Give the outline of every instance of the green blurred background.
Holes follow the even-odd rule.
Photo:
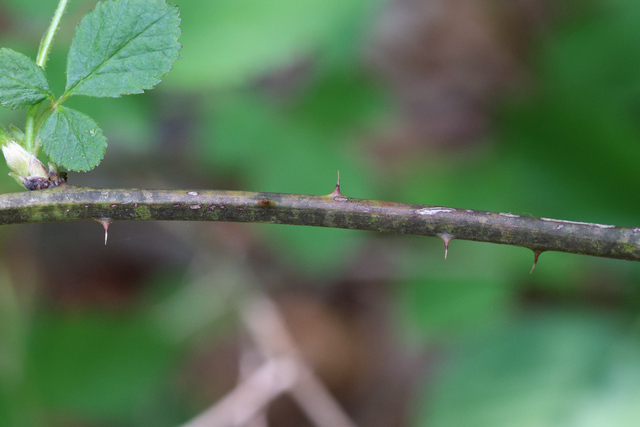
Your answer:
[[[277,302],[301,351],[358,426],[640,426],[640,264],[545,252],[530,276],[531,250],[453,240],[446,261],[439,239],[269,225],[158,223],[114,223],[105,248],[99,223],[5,226],[0,231],[0,426],[177,426],[216,402],[235,385],[239,360],[249,341],[237,318],[248,295],[260,289]],[[110,99],[71,98],[67,103],[91,115],[104,129],[110,145],[103,163],[92,173],[69,175],[72,184],[111,188],[207,188],[315,194],[330,193],[339,169],[346,196],[494,211],[637,227],[640,207],[640,4],[635,0],[546,1],[542,0],[181,0],[183,57],[158,88],[144,95]],[[33,56],[57,4],[52,0],[1,0],[0,5],[0,44]],[[63,87],[66,56],[75,25],[95,2],[75,0],[65,14],[47,69],[58,95]],[[272,404],[269,426],[311,425],[290,400],[281,399]],[[1,110],[0,122],[23,126],[25,111]],[[20,191],[13,179],[0,179],[1,192]]]

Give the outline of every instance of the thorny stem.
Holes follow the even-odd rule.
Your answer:
[[[0,195],[0,224],[11,224],[53,221],[96,220],[107,224],[112,221],[127,220],[163,220],[271,223],[340,228],[439,237],[446,243],[454,239],[496,243],[529,248],[537,254],[546,251],[554,251],[628,260],[640,261],[640,227],[634,228],[550,219],[491,212],[423,205],[376,201],[343,197],[339,189],[326,196],[213,190],[197,191],[178,190],[100,189],[65,186],[43,190]]]
[[[54,37],[69,0],[60,0],[51,23],[44,36],[41,42],[36,59],[36,64],[44,69],[50,52]],[[28,108],[25,126],[25,149],[33,155],[37,155],[39,148],[35,137],[36,121],[37,114],[40,108],[42,103],[39,103]]]

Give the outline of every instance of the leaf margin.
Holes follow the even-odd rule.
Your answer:
[[[45,119],[38,133],[38,137],[42,144],[42,148],[50,160],[70,171],[87,172],[96,167],[104,157],[107,146],[107,141],[103,131],[97,123],[89,116],[77,110],[65,107],[59,106]],[[68,150],[82,150],[84,155],[80,157],[85,161],[80,161],[75,153]],[[86,150],[93,148],[98,151],[94,154],[88,157]],[[75,136],[75,146],[70,147],[66,144],[74,144],[74,140],[69,138],[69,132]],[[89,136],[81,132],[91,126],[88,132]],[[64,147],[56,147],[60,142]],[[62,135],[66,132],[66,138]],[[78,129],[80,125],[83,129]]]
[[[181,58],[179,52],[182,47],[178,41],[181,34],[180,24],[181,20],[178,6],[163,0],[109,0],[98,2],[95,8],[87,13],[77,26],[67,58],[67,81],[64,93],[59,103],[71,96],[76,95],[117,98],[123,95],[138,94],[154,88],[161,82],[161,78],[171,71],[173,62]],[[129,82],[130,87],[122,90],[116,90],[112,88],[101,93],[93,88],[83,88],[84,84],[110,61],[116,58],[121,49],[114,52],[97,67],[88,73],[83,70],[84,76],[79,77],[73,67],[77,67],[78,57],[73,55],[86,46],[93,45],[102,34],[98,30],[87,40],[82,40],[86,27],[93,25],[102,29],[104,22],[114,18],[108,14],[114,10],[107,10],[123,4],[122,10],[131,5],[148,5],[152,3],[157,4],[159,9],[164,8],[164,13],[161,17],[125,43],[126,45],[140,38],[142,34],[162,19],[173,20],[168,25],[171,31],[164,31],[164,35],[173,40],[169,43],[165,40],[166,45],[163,49],[144,52],[143,54],[163,53],[166,58],[163,70],[138,78],[146,82],[133,85]],[[89,50],[79,59],[89,60],[91,55],[96,55],[96,50]],[[127,70],[123,74],[128,77],[133,73],[137,72],[141,73],[145,70]],[[117,24],[111,35],[112,39],[117,29]]]
[[[4,47],[0,49],[0,76],[2,76],[3,67],[8,69],[10,65],[18,67],[18,70],[7,70],[6,78],[22,83],[24,87],[11,90],[3,88],[0,82],[0,105],[14,110],[35,105],[47,99],[54,100],[55,98],[51,90],[45,71],[26,55],[22,53],[9,48]],[[25,73],[30,72],[35,74],[35,78],[40,81],[34,81],[18,80],[18,75],[11,75],[11,71],[16,71]],[[23,96],[16,98],[9,95],[16,91],[21,92]],[[30,91],[32,95],[27,98],[25,93]],[[9,54],[9,58],[4,57]]]

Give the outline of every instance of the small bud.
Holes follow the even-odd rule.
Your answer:
[[[10,141],[1,148],[7,164],[11,170],[21,177],[26,177],[30,175],[30,164],[32,155],[27,152],[24,148],[14,141]]]
[[[62,183],[66,182],[66,172],[60,170],[56,164],[50,162],[48,165],[48,173],[49,179],[54,186],[58,186]]]
[[[24,148],[14,141],[9,141],[2,147],[2,151],[8,166],[12,171],[9,175],[24,187],[28,189],[39,189],[48,187],[49,173],[43,164],[34,156],[27,152]]]
[[[41,161],[36,158],[35,156],[31,155],[29,164],[29,168],[30,176],[37,177],[41,177],[49,180],[49,172]]]

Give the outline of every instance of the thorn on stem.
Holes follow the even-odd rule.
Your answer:
[[[534,250],[534,262],[532,267],[530,271],[530,274],[532,274],[537,264],[539,257],[542,252],[543,251]]]
[[[448,249],[450,241],[454,239],[449,235],[447,234],[442,234],[437,236],[444,242],[445,248],[445,253],[444,257],[446,261],[448,254]]]
[[[338,175],[337,182],[335,188],[333,192],[328,195],[337,201],[347,201],[348,199],[342,195],[342,194],[340,190],[340,173],[338,170]]]
[[[99,219],[96,219],[96,222],[97,221],[103,225],[104,231],[105,232],[104,237],[104,242],[105,246],[107,244],[108,236],[108,231],[109,225],[111,221],[109,218],[103,218]]]

